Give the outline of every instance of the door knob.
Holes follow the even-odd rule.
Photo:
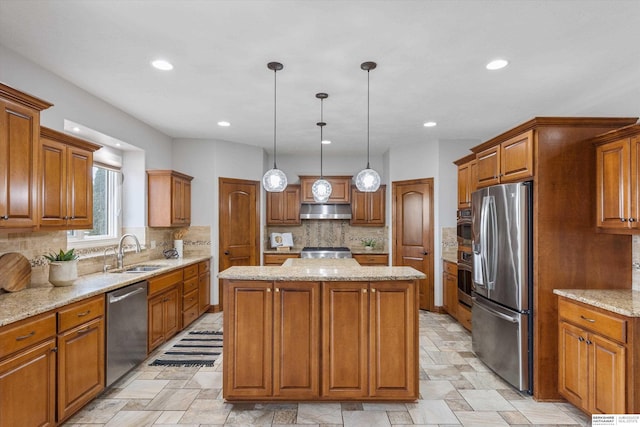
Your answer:
[[[228,251],[224,251],[225,256],[226,255],[229,255],[231,253]]]
[[[424,255],[428,255],[429,254],[428,251],[424,251],[423,254]]]

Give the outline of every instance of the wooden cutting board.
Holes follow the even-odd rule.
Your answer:
[[[0,288],[10,292],[17,292],[27,287],[31,279],[32,269],[29,261],[21,253],[5,253],[0,258]]]

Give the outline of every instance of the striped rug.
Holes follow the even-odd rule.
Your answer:
[[[196,367],[213,366],[215,361],[222,351],[223,339],[222,332],[214,331],[190,331],[181,338],[178,342],[158,356],[149,366]]]

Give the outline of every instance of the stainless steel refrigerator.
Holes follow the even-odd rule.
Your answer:
[[[474,352],[488,367],[519,390],[533,393],[532,376],[532,319],[533,311],[532,242],[533,238],[532,217],[532,182],[520,183],[498,185],[478,190],[472,194],[473,301],[472,314],[472,347]]]

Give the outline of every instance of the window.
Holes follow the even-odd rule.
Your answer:
[[[116,240],[120,235],[120,215],[122,203],[121,193],[122,185],[122,173],[117,169],[94,163],[93,170],[93,229],[89,230],[72,230],[68,232],[68,242],[74,246],[84,246],[81,242],[94,244],[100,242],[111,243],[111,240]]]

